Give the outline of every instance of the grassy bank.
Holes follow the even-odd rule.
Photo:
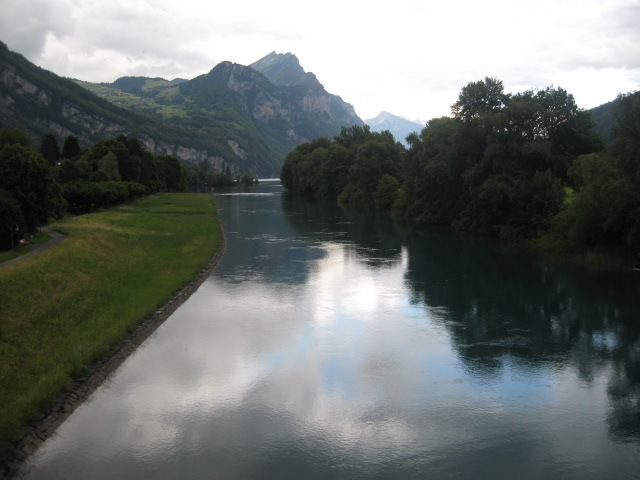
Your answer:
[[[21,433],[23,425],[40,414],[72,380],[124,339],[134,326],[168,300],[172,294],[193,278],[214,254],[220,243],[220,230],[212,197],[204,194],[159,194],[103,212],[65,219],[53,227],[69,236],[60,245],[17,264],[0,268],[0,451]]]

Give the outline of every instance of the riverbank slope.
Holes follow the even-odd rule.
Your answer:
[[[0,270],[0,448],[1,476],[7,476],[27,456],[161,323],[199,286],[213,269],[223,249],[223,238],[212,196],[204,194],[158,194],[103,212],[65,219],[53,227],[69,236],[60,245],[35,257]]]

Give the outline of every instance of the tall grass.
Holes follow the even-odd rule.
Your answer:
[[[152,313],[186,283],[194,278],[218,248],[220,240],[215,206],[211,196],[203,194],[159,194],[103,212],[65,219],[53,227],[69,236],[56,247],[16,264],[0,268],[0,451],[19,436],[25,423],[39,415],[76,376],[80,375],[118,343],[141,321]]]

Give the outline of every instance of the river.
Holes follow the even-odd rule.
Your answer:
[[[21,479],[440,479],[586,479],[640,478],[640,275],[629,272],[591,271],[511,245],[435,229],[414,230],[389,220],[285,195],[278,181],[263,181],[259,186],[235,189],[216,194],[228,247],[215,273],[92,395],[24,465]]]

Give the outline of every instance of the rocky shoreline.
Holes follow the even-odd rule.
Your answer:
[[[177,308],[185,302],[214,271],[225,250],[225,237],[220,224],[220,246],[210,261],[199,273],[196,278],[179,290],[169,301],[138,325],[125,339],[122,343],[113,349],[84,376],[74,380],[68,389],[61,394],[49,410],[39,419],[25,427],[25,433],[21,439],[15,443],[13,447],[0,454],[0,480],[7,480],[17,473],[23,462],[43,444],[45,440],[53,435],[58,427],[126,360]]]

